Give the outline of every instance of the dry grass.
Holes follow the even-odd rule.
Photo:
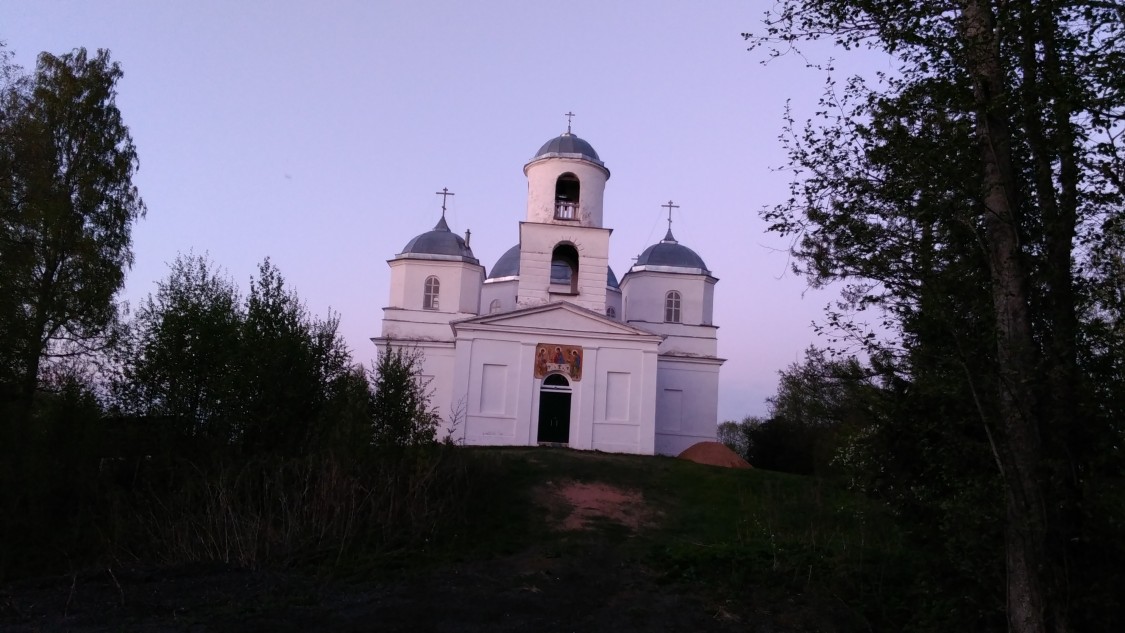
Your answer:
[[[264,459],[206,469],[188,465],[177,476],[173,491],[147,495],[148,506],[137,516],[146,538],[146,554],[166,563],[219,561],[249,568],[271,565],[342,564],[352,555],[384,552],[394,548],[419,548],[461,514],[464,495],[466,461],[454,449],[439,447],[432,450],[389,456],[366,463],[350,463],[331,458]]]

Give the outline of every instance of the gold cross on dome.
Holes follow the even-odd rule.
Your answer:
[[[571,122],[572,118],[576,115],[572,112],[567,111],[569,112],[564,115],[567,117],[568,121],[567,134],[571,134]]]

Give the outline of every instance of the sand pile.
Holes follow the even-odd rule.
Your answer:
[[[736,453],[722,443],[712,441],[698,442],[679,454],[678,458],[702,464],[730,468],[747,469],[752,466]]]

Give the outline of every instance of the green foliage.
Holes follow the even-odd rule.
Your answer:
[[[116,86],[123,73],[103,49],[90,57],[84,48],[59,56],[41,53],[34,75],[25,76],[3,59],[0,89],[0,304],[0,385],[7,396],[29,400],[36,386],[43,357],[96,345],[117,317],[114,296],[123,285],[126,268],[132,263],[130,227],[146,210],[132,179],[138,166],[137,152],[115,102]]]
[[[747,455],[747,448],[746,437],[743,430],[748,425],[761,423],[761,419],[756,417],[748,416],[740,422],[730,420],[719,423],[717,431],[717,440],[745,459]]]
[[[241,441],[247,450],[299,455],[310,449],[324,433],[321,426],[335,422],[321,416],[331,394],[333,382],[347,380],[351,368],[350,355],[338,331],[338,317],[334,315],[323,321],[312,317],[295,293],[285,288],[283,278],[267,258],[260,266],[257,279],[252,280],[243,324],[242,371],[243,379],[241,397],[244,426]]]
[[[208,439],[218,448],[235,448],[246,454],[302,455],[317,450],[355,450],[370,442],[370,429],[364,400],[367,381],[361,370],[352,366],[334,314],[324,321],[311,316],[297,295],[285,287],[283,277],[266,259],[243,302],[232,281],[217,272],[212,263],[202,256],[180,256],[171,266],[169,278],[159,283],[157,293],[144,301],[129,329],[128,343],[120,351],[121,372],[113,386],[119,408],[128,415],[173,420],[183,435]]]
[[[435,441],[440,418],[436,408],[431,406],[427,385],[421,375],[421,354],[419,350],[389,345],[380,354],[375,368],[374,395],[372,401],[372,417],[375,445],[382,448],[401,448],[431,444]]]
[[[1125,215],[1124,149],[1118,142],[1125,105],[1125,82],[1117,66],[1125,56],[1125,26],[1117,5],[1094,2],[1009,3],[971,0],[952,6],[867,0],[783,1],[767,13],[764,33],[746,37],[775,56],[811,40],[826,39],[844,48],[868,48],[887,55],[892,69],[868,78],[830,79],[813,119],[802,124],[788,115],[784,135],[792,176],[789,200],[763,213],[772,230],[793,239],[795,269],[816,285],[843,283],[842,300],[830,311],[825,329],[834,341],[866,350],[877,382],[874,392],[845,395],[863,415],[835,461],[853,484],[889,502],[903,516],[915,520],[915,537],[944,553],[933,598],[979,630],[1004,628],[996,605],[1008,604],[1011,630],[1082,630],[1113,610],[1103,606],[1100,615],[1075,607],[1080,596],[1101,595],[1104,606],[1114,602],[1104,590],[1121,582],[1120,572],[1077,578],[1067,570],[1095,565],[1091,538],[1105,538],[1105,519],[1090,511],[1089,487],[1118,480],[1121,469],[1123,375],[1120,369],[1122,219]],[[876,312],[875,329],[865,323],[864,310]],[[830,409],[836,395],[829,393],[820,399]],[[1099,548],[1118,557],[1108,540]]]
[[[840,359],[832,358],[824,351],[810,347],[805,353],[805,360],[779,372],[778,392],[769,399],[769,418],[746,418],[740,424],[732,423],[729,432],[739,437],[731,442],[754,467],[798,474],[832,475],[839,472],[836,462],[838,452],[852,441],[852,435],[876,425],[883,414],[883,388],[875,374],[861,365],[855,357]]]
[[[122,373],[115,386],[117,401],[125,413],[177,420],[186,435],[202,434],[226,442],[234,436],[241,411],[240,387],[243,317],[240,297],[232,281],[224,277],[206,257],[181,255],[170,266],[169,277],[157,283],[157,291],[142,302],[130,326],[130,334],[120,349]]]

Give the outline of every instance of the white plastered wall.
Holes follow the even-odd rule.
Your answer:
[[[457,260],[398,258],[388,261],[391,272],[390,301],[384,312],[381,337],[397,339],[452,340],[452,333],[448,325],[450,321],[479,315],[484,270],[481,266]],[[438,310],[423,310],[425,280],[435,275],[439,280]]]
[[[664,321],[665,311],[665,300],[667,292],[674,290],[681,294],[681,323],[692,325],[711,324],[712,320],[715,278],[699,274],[647,271],[631,272],[621,280],[621,287],[625,303],[626,317],[629,321],[647,322],[651,323]]]
[[[606,297],[607,316],[608,314],[608,309],[612,307],[616,315],[614,319],[624,322],[624,317],[622,295],[621,291],[618,289],[612,289],[607,286]]]
[[[551,157],[533,161],[524,167],[528,180],[527,221],[532,222],[554,224],[578,224],[591,227],[601,227],[603,223],[603,202],[605,185],[609,175],[605,169],[585,160],[574,158]],[[555,215],[555,195],[557,178],[565,173],[573,173],[580,182],[579,208],[576,220],[556,220]]]
[[[507,311],[515,309],[519,282],[516,277],[502,281],[487,281],[482,285],[480,306],[482,314],[490,314],[492,301],[499,301],[501,311]]]
[[[717,359],[682,357],[672,357],[661,355],[658,362],[655,450],[657,454],[676,455],[697,442],[715,440],[717,431],[718,374],[722,361]]]
[[[581,380],[571,382],[570,448],[629,453],[652,454],[655,447],[657,379],[657,338],[652,336],[600,336],[596,333],[575,331],[565,333],[545,327],[536,331],[522,326],[509,332],[475,330],[470,327],[458,326],[456,361],[453,398],[467,403],[465,425],[457,438],[470,445],[536,445],[538,438],[538,415],[541,380],[534,377],[534,356],[537,343],[583,346],[583,375]],[[502,393],[496,393],[497,375],[506,381]],[[609,391],[611,381],[617,392]]]
[[[519,306],[524,307],[546,303],[550,301],[568,301],[601,314],[605,313],[610,230],[572,225],[541,224],[523,221],[520,225],[520,270],[518,292]],[[556,246],[563,243],[572,244],[578,252],[579,262],[577,295],[566,292],[553,292],[550,282],[551,259]]]
[[[706,275],[641,271],[628,273],[621,283],[625,318],[627,322],[665,336],[660,348],[662,354],[668,353],[712,357],[717,355],[717,327],[711,324],[714,290],[716,279]],[[681,294],[681,323],[664,322],[666,294],[673,289]]]
[[[459,260],[404,258],[387,261],[391,271],[389,307],[421,310],[423,306],[424,282],[430,276],[437,276],[440,281],[438,312],[479,315],[480,290],[484,279],[484,267]]]

